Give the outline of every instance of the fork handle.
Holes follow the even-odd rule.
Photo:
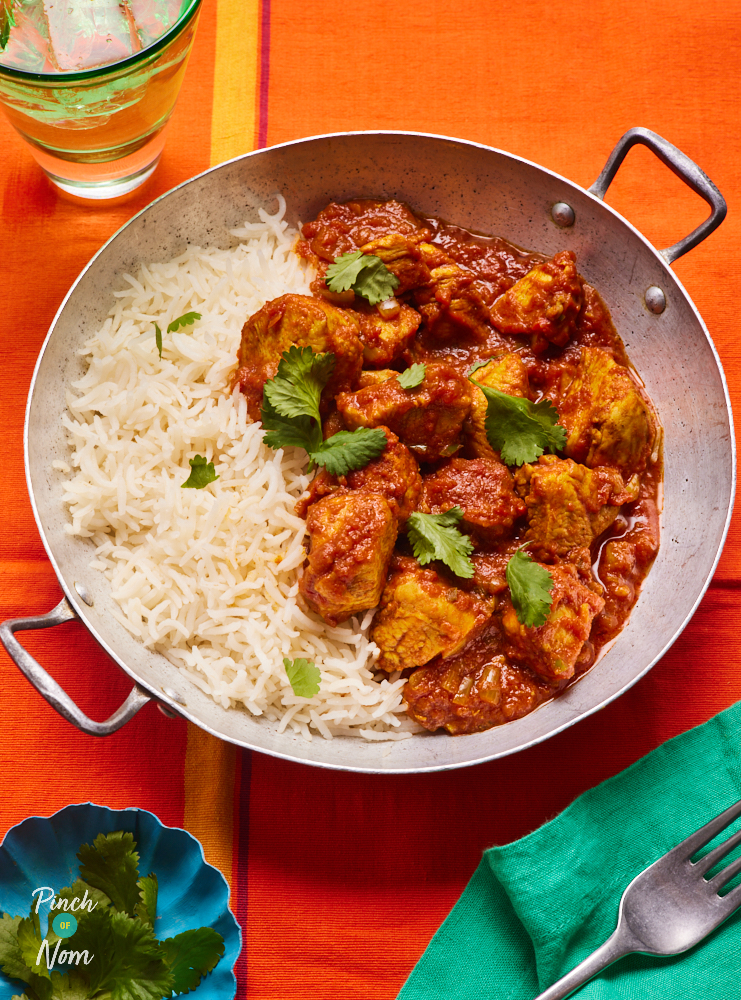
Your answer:
[[[640,946],[622,926],[618,928],[604,944],[597,949],[568,973],[536,997],[535,1000],[562,1000],[570,995],[598,973],[625,955],[638,950]]]

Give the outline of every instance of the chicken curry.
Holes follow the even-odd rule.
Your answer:
[[[322,467],[296,509],[306,520],[309,545],[299,590],[307,606],[332,625],[376,607],[370,633],[380,652],[375,668],[406,679],[405,701],[409,715],[427,729],[470,734],[524,716],[589,668],[625,623],[658,549],[661,466],[659,425],[600,295],[580,276],[571,250],[547,256],[523,251],[501,238],[477,235],[435,219],[420,217],[402,203],[364,200],[330,205],[303,228],[296,250],[317,269],[311,296],[288,294],[268,303],[244,324],[236,378],[252,418],[265,422],[265,389],[292,345],[334,357],[319,404],[322,440],[373,428],[375,456],[343,474]],[[492,400],[503,396],[521,407],[554,413],[560,443],[523,462],[500,443]],[[440,558],[421,559],[410,529],[418,516],[447,516],[463,537],[467,574]],[[518,605],[508,567],[516,556],[543,569],[547,583],[547,612],[537,624],[528,624]],[[393,293],[378,303],[328,279],[339,260],[378,262],[392,282]]]

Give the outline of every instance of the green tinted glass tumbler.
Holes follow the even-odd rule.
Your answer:
[[[184,0],[178,19],[164,34],[137,52],[109,64],[79,71],[33,72],[4,64],[0,51],[0,103],[14,127],[30,146],[31,152],[51,181],[64,191],[86,199],[110,199],[129,193],[149,178],[155,169],[165,143],[167,122],[175,106],[195,34],[201,0]]]

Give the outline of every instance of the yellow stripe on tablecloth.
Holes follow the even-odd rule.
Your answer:
[[[217,0],[217,21],[210,159],[212,165],[253,150],[255,145],[257,95],[258,94],[261,0]],[[220,869],[231,885],[232,880],[235,798],[236,748],[210,735],[192,724],[188,724],[187,743],[184,776],[184,827],[201,841],[207,861]]]
[[[257,90],[259,84],[260,0],[217,0],[217,28],[211,137],[211,164],[216,164],[254,149],[256,124]]]
[[[236,747],[220,740],[188,722],[187,742],[184,775],[184,827],[201,842],[207,862],[220,870],[232,887],[232,877],[234,828]]]

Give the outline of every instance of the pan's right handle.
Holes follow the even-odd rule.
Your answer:
[[[727,213],[726,202],[715,185],[694,161],[676,147],[653,131],[642,127],[635,127],[626,132],[617,143],[598,178],[588,190],[592,194],[602,200],[629,150],[636,144],[645,145],[670,169],[693,190],[707,202],[711,209],[711,215],[690,234],[672,246],[659,252],[670,264],[700,243],[720,225]]]
[[[34,687],[57,712],[83,732],[95,736],[108,736],[127,723],[151,698],[145,691],[135,685],[124,703],[104,722],[96,722],[88,717],[61,687],[21,645],[14,635],[15,631],[42,629],[54,626],[74,619],[78,616],[64,597],[56,607],[45,615],[8,620],[0,625],[0,640],[15,663]]]

